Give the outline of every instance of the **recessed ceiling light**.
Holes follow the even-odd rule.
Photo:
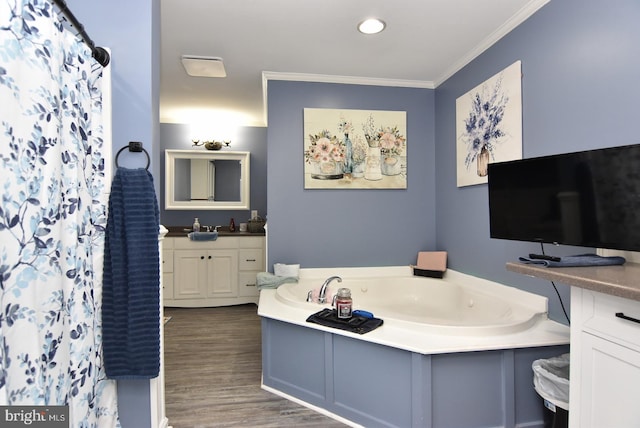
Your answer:
[[[365,34],[374,34],[379,33],[384,30],[385,26],[386,26],[385,22],[379,19],[375,18],[370,18],[365,20],[358,24],[358,30]]]
[[[181,58],[182,63],[188,75],[199,77],[226,77],[226,70],[225,70],[222,58],[216,57],[208,57],[187,55],[183,55]]]

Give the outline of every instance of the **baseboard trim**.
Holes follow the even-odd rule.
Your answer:
[[[323,408],[316,406],[290,395],[261,383],[261,389],[269,392],[296,403],[301,405],[340,422],[351,427],[356,428],[364,428],[363,426],[345,418],[335,414]]]

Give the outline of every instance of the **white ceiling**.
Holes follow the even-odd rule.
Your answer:
[[[354,83],[433,88],[437,86],[549,1],[543,0],[161,0],[161,57],[160,122],[165,123],[205,123],[209,127],[220,124],[240,126],[266,126],[266,118],[264,94],[266,81],[275,79]],[[223,57],[227,73],[227,78],[189,77],[180,62],[181,55]],[[385,31],[376,35],[362,35],[356,29],[356,24],[368,17],[379,17],[387,23]]]

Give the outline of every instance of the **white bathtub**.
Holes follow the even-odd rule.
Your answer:
[[[511,333],[529,328],[538,318],[546,317],[546,302],[544,298],[537,299],[527,296],[517,300],[508,300],[492,286],[485,285],[485,290],[468,283],[463,284],[452,281],[449,274],[446,279],[427,278],[407,274],[400,276],[354,277],[342,276],[342,282],[332,281],[327,293],[328,304],[324,305],[306,301],[308,292],[312,290],[314,297],[326,278],[311,277],[303,278],[297,283],[284,284],[276,290],[276,299],[286,304],[310,310],[319,310],[321,306],[330,306],[333,296],[341,286],[351,289],[354,309],[362,309],[373,313],[376,317],[389,320],[418,323],[420,328],[444,334],[461,334],[466,335]]]
[[[298,283],[283,284],[275,290],[262,290],[258,313],[263,316],[315,328],[323,328],[305,322],[307,316],[331,305],[331,297],[342,287],[351,288],[354,309],[366,310],[385,321],[383,327],[363,335],[362,339],[424,353],[548,345],[567,342],[568,328],[547,319],[547,299],[542,296],[454,271],[449,269],[443,279],[413,276],[410,266],[398,267],[301,269]],[[327,294],[327,304],[306,301],[310,290],[315,295],[325,280],[333,275],[341,276],[342,282],[332,281]],[[341,331],[337,334],[352,334]]]

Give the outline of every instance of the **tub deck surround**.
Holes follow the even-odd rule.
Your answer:
[[[301,269],[299,282],[295,284],[286,284],[276,289],[261,290],[258,312],[260,316],[306,327],[422,354],[430,354],[559,345],[569,344],[569,328],[547,318],[547,298],[448,269],[443,279],[416,277],[411,274],[411,267],[396,267],[370,268]],[[375,316],[384,320],[384,325],[364,336],[305,322],[308,316],[328,306],[305,301],[308,290],[319,287],[326,278],[337,274],[343,278],[343,282],[332,287],[353,287],[354,309],[361,309],[373,312]],[[376,304],[367,294],[373,295],[380,282],[394,282],[400,278],[408,281],[411,286],[434,288],[433,302],[426,301],[424,295],[415,305],[404,308],[406,313],[393,314],[384,308],[386,303],[391,307],[394,293],[403,294],[397,289],[389,289],[387,298]],[[452,316],[448,325],[444,314],[430,318],[428,312],[431,307],[437,308],[439,299],[462,300],[462,304],[472,304],[480,311],[479,320],[485,324],[472,325],[458,315]],[[423,304],[425,314],[422,318],[414,312],[419,309]],[[495,314],[491,314],[492,308],[487,306],[495,299]],[[453,297],[445,289],[449,285],[455,292]],[[416,294],[407,296],[416,300]],[[361,287],[365,287],[366,293],[362,293]]]
[[[284,288],[279,298],[276,289],[261,290],[258,313],[262,318],[262,388],[355,427],[425,427],[457,426],[461,428],[530,426],[543,427],[544,407],[533,387],[532,362],[537,359],[553,357],[569,351],[569,328],[546,318],[546,298],[449,270],[443,280],[420,277],[425,287],[450,286],[455,292],[434,293],[433,298],[449,305],[454,299],[466,304],[471,295],[481,307],[481,296],[502,301],[495,310],[505,312],[492,320],[508,320],[511,312],[525,314],[516,323],[516,331],[485,334],[491,323],[475,329],[471,325],[454,326],[462,329],[398,319],[382,315],[385,302],[393,307],[393,293],[376,309],[358,304],[365,300],[365,295],[376,288],[378,280],[394,283],[397,279],[412,280],[410,267],[382,268],[302,269],[299,284],[306,289]],[[354,307],[372,311],[384,320],[384,324],[371,332],[361,335],[305,322],[309,315],[320,310],[324,305],[306,302],[306,293],[336,274],[344,280],[333,287],[354,285],[355,278],[368,278],[370,286],[365,294],[358,296],[357,288],[353,289]],[[426,312],[432,305],[418,297]],[[510,305],[505,311],[504,300]]]

